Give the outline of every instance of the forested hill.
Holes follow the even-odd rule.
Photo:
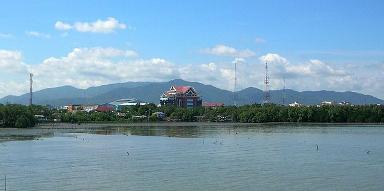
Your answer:
[[[201,83],[185,81],[180,79],[176,79],[168,82],[129,82],[99,86],[86,89],[80,89],[70,86],[65,86],[53,88],[49,88],[34,92],[33,99],[35,104],[60,106],[70,104],[98,104],[107,103],[117,99],[128,98],[136,98],[146,102],[159,103],[159,98],[162,93],[167,90],[173,85],[183,85],[192,86],[201,94],[203,101],[214,102],[222,102],[228,105],[233,105],[233,92],[217,88],[211,85],[206,85]],[[318,104],[322,101],[332,101],[336,102],[347,101],[353,104],[359,105],[364,104],[384,104],[384,101],[375,97],[354,92],[316,91],[305,91],[301,92],[287,89],[289,90],[271,90],[271,102],[279,104],[286,103],[291,103],[296,101],[303,104],[311,105]],[[262,102],[263,92],[259,89],[250,87],[237,92],[237,104],[242,105]],[[29,93],[19,96],[7,96],[0,99],[0,103],[8,103],[27,104],[29,99]]]

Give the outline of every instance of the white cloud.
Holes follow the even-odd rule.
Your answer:
[[[0,50],[0,97],[1,97],[12,94],[20,94],[26,91],[27,87],[26,85],[24,88],[24,83],[22,75],[27,74],[28,74],[28,66],[22,62],[22,56],[21,52],[17,51],[5,50]]]
[[[215,63],[211,62],[207,64],[186,65],[176,66],[177,70],[178,78],[190,81],[195,81],[207,84],[210,84],[220,88],[231,90],[233,89],[233,83],[234,73],[233,69],[232,64],[228,63]]]
[[[52,37],[48,34],[43,33],[35,31],[26,31],[25,33],[27,36],[39,38],[44,38],[48,39]]]
[[[240,63],[244,63],[245,61],[245,59],[241,58],[236,58],[231,62],[234,63],[238,63],[236,64]]]
[[[203,50],[203,53],[219,56],[239,57],[242,58],[251,57],[255,55],[255,53],[248,49],[242,50],[238,50],[232,47],[224,45],[216,45],[216,46],[211,48],[207,48]]]
[[[63,57],[51,57],[44,60],[39,64],[23,64],[22,55],[19,51],[0,50],[0,97],[12,94],[19,94],[28,92],[28,72],[34,72],[35,90],[64,85],[70,85],[81,88],[105,84],[130,81],[166,81],[177,78],[209,84],[228,90],[233,90],[234,76],[234,65],[232,61],[211,62],[196,64],[176,64],[162,58],[151,58],[147,59],[139,58],[135,51],[112,48],[95,47],[91,48],[75,48]],[[377,81],[383,80],[383,68],[360,66],[356,68],[340,67],[318,60],[311,60],[301,63],[292,63],[278,54],[267,54],[262,56],[258,60],[248,60],[238,65],[237,70],[237,84],[239,89],[252,86],[262,89],[264,76],[264,62],[268,61],[271,80],[271,89],[282,89],[283,78],[286,78],[286,88],[298,90],[319,90],[324,89],[342,91],[358,91],[372,94],[384,98],[384,84]],[[353,75],[350,71],[358,71]]]
[[[269,53],[260,57],[259,58],[260,61],[264,62],[280,64],[284,64],[288,63],[287,59],[277,54],[271,53]]]
[[[282,79],[286,78],[291,86],[290,89],[301,90],[317,90],[322,89],[339,91],[344,90],[365,89],[363,88],[357,88],[362,86],[358,84],[357,80],[351,75],[349,71],[344,68],[336,68],[322,61],[314,59],[303,63],[298,63],[294,64],[290,63],[287,59],[277,54],[270,53],[258,58],[263,63],[267,62],[270,69],[271,76],[271,81],[277,89],[282,87]]]
[[[62,22],[63,21],[57,21],[55,24],[55,28],[58,30],[67,30],[72,29],[72,26],[70,24]]]
[[[285,58],[277,54],[269,53],[258,58],[263,63],[267,62],[272,69],[276,73],[284,73],[289,76],[293,75],[297,77],[302,76],[324,76],[322,77],[331,76],[343,76],[348,74],[341,69],[336,69],[325,63],[319,60],[314,59],[309,61],[302,64],[292,64]]]
[[[310,60],[310,61],[304,64],[296,65],[290,65],[286,67],[286,71],[289,73],[293,73],[298,75],[321,76],[343,76],[347,75],[346,71],[344,71],[340,69],[335,69],[330,66],[319,60]]]
[[[76,22],[72,24],[63,22],[64,21],[57,21],[55,24],[55,28],[58,30],[64,30],[62,31],[71,30],[75,30],[79,32],[103,33],[110,33],[115,31],[119,29],[126,29],[127,25],[118,21],[118,20],[112,17],[109,17],[105,20],[99,20],[92,22]]]
[[[31,70],[35,75],[36,80],[40,85],[41,88],[62,85],[70,85],[82,88],[109,83],[127,81],[160,81],[166,79],[170,79],[177,77],[175,68],[173,64],[163,59],[158,58],[148,59],[136,59],[137,53],[131,50],[125,50],[109,48],[94,47],[96,48],[76,48],[64,57],[58,58],[53,57],[46,59],[40,64],[32,68]],[[54,78],[51,74],[55,74]]]
[[[217,69],[217,65],[214,63],[213,62],[206,64],[202,64],[201,66],[202,68],[207,70],[208,71],[215,71]]]
[[[8,81],[4,82],[0,81],[0,98],[1,98],[8,95],[19,95],[26,92],[27,90],[28,84],[29,86],[28,82],[16,81]],[[11,90],[10,91],[10,86],[13,89]]]
[[[92,48],[76,48],[71,52],[68,54],[68,58],[75,59],[86,59],[91,60],[103,58],[122,57],[135,57],[139,55],[134,51],[132,50],[123,50],[109,47],[107,48],[98,47],[94,47]]]
[[[22,57],[20,52],[18,51],[2,50],[0,50],[0,61],[9,60],[21,60]],[[2,65],[1,63],[0,66]]]
[[[22,63],[22,59],[21,52],[17,51],[4,50],[0,50],[0,69],[1,71],[10,72],[16,72],[25,71],[27,67],[26,66],[26,65]]]

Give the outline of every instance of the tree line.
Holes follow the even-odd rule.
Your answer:
[[[239,106],[240,107],[231,106],[212,108],[197,107],[195,108],[182,108],[171,106],[166,106],[158,107],[154,104],[147,104],[149,105],[127,107],[119,111],[107,112],[91,112],[79,111],[72,113],[65,110],[53,109],[43,106],[33,105],[35,106],[11,105],[0,105],[0,126],[7,127],[16,127],[20,128],[29,127],[33,127],[38,121],[35,115],[45,116],[45,121],[57,121],[73,123],[102,122],[136,122],[159,121],[171,121],[194,122],[200,121],[211,122],[229,122],[252,123],[281,122],[302,122],[325,123],[384,123],[384,106],[378,105],[369,105],[347,106],[336,105],[320,106],[309,106],[291,107],[272,104],[262,105],[258,104]],[[165,114],[165,118],[158,116],[159,112]]]
[[[36,120],[33,113],[33,108],[22,105],[11,104],[5,105],[1,105],[0,103],[0,126],[5,127],[12,127],[21,128],[32,127],[36,124]]]
[[[118,112],[109,112],[105,113],[95,112],[85,113],[87,112],[79,112],[73,113],[63,112],[60,119],[64,122],[78,122],[101,121],[126,121],[130,122],[141,121],[156,121],[160,120],[155,113],[160,112],[164,113],[166,118],[162,120],[172,121],[193,122],[201,121],[214,122],[230,122],[253,123],[278,122],[303,122],[326,123],[384,123],[384,106],[378,105],[369,105],[347,106],[336,105],[320,106],[311,106],[291,107],[273,104],[263,105],[258,104],[239,106],[240,107],[231,106],[212,108],[197,107],[195,108],[184,108],[169,106],[157,107],[154,103],[142,106],[134,106],[128,107]],[[143,116],[143,118],[135,118],[135,116]]]

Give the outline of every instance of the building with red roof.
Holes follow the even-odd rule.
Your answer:
[[[96,109],[97,112],[111,112],[115,110],[115,109],[112,105],[106,104],[102,105],[99,105]]]
[[[172,86],[169,90],[163,93],[163,94],[160,98],[160,103],[162,106],[165,105],[172,105],[180,107],[185,107],[189,108],[193,107],[197,107],[202,105],[202,100],[194,88],[190,86]]]

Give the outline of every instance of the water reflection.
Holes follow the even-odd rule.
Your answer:
[[[56,134],[52,131],[50,131],[38,129],[10,129],[6,128],[8,129],[0,129],[0,142],[13,141],[20,141],[33,140],[37,140],[43,138],[53,137]]]
[[[231,135],[248,134],[246,135],[259,134],[292,133],[314,133],[318,134],[339,133],[343,134],[350,133],[366,134],[375,133],[384,126],[380,125],[369,125],[359,126],[360,128],[356,128],[356,125],[331,125],[327,124],[323,125],[313,125],[277,124],[252,124],[246,125],[230,124],[216,125],[218,124],[208,125],[203,125],[163,126],[139,126],[121,127],[109,126],[93,128],[51,128],[19,129],[12,129],[10,128],[0,129],[0,142],[20,140],[32,140],[57,136],[66,136],[63,134],[74,133],[81,133],[103,135],[110,135],[155,136],[175,137],[184,138],[189,138],[208,137],[222,135]]]

